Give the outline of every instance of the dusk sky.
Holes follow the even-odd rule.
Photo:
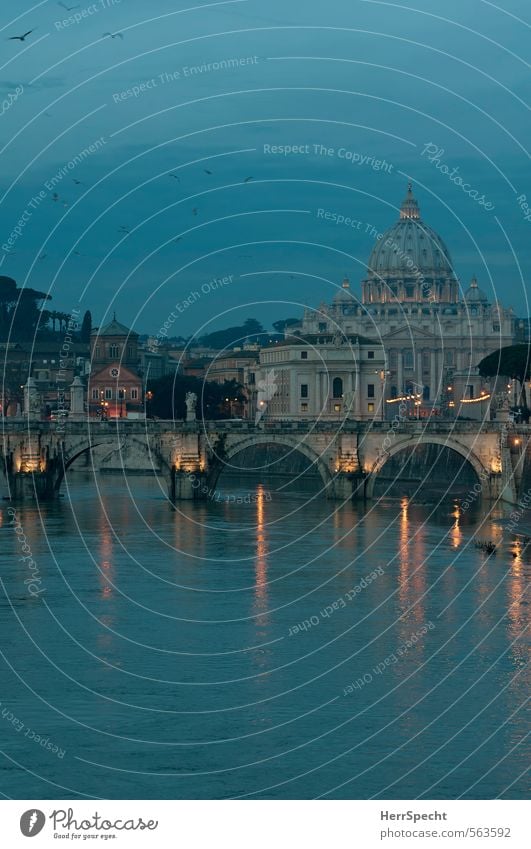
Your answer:
[[[156,333],[174,307],[199,292],[172,327],[175,335],[199,334],[254,317],[266,325],[332,298],[346,273],[356,293],[377,234],[393,224],[410,178],[424,218],[446,241],[463,288],[475,273],[483,290],[523,317],[531,314],[526,295],[531,261],[531,187],[529,179],[529,92],[525,83],[530,41],[530,9],[527,0],[505,0],[503,8],[485,0],[384,2],[361,0],[291,2],[247,0],[192,4],[169,0],[100,0],[60,3],[49,2],[4,4],[1,15],[2,158],[2,274],[52,295],[51,309],[91,309],[95,325],[110,319],[114,310],[120,320],[140,332]],[[213,278],[229,278],[227,285],[209,286]],[[7,40],[33,29],[25,41]],[[298,152],[280,152],[279,146],[298,146]],[[354,219],[355,224],[336,223],[339,216]]]

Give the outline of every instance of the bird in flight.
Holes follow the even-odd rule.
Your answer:
[[[102,38],[107,37],[107,36],[112,38],[113,39],[117,38],[118,37],[123,40],[124,36],[121,32],[114,33],[108,32],[107,32],[102,35]]]
[[[74,178],[72,178],[75,185],[85,185],[82,182]]]
[[[38,257],[39,260],[44,260],[47,256],[47,255],[45,252]]]
[[[198,213],[198,208],[193,208],[192,211],[192,213],[195,217]]]
[[[61,199],[57,192],[52,193],[52,199],[55,203],[60,201],[65,209],[68,205],[68,203]]]
[[[130,229],[122,225],[121,225],[118,231],[119,232],[123,232],[129,234],[131,233]]]
[[[173,173],[169,173],[168,176],[174,178],[178,181],[180,182],[180,178],[177,174]]]
[[[249,176],[245,178],[243,182],[246,183],[247,183],[253,179],[253,176]]]
[[[34,30],[26,31],[23,35],[19,36],[9,37],[8,40],[18,40],[22,42],[24,42],[26,39]]]
[[[213,173],[213,172],[207,169],[204,169],[204,173],[208,175],[212,175]]]
[[[73,6],[68,6],[64,3],[59,0],[58,5],[65,9],[67,11],[71,11],[79,7],[79,3]]]

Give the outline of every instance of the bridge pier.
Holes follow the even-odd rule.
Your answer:
[[[8,474],[9,491],[10,493],[9,500],[17,502],[31,500],[47,501],[58,497],[58,492],[55,486],[55,480],[53,475],[45,471],[36,471],[24,472],[21,471]]]
[[[172,504],[178,501],[187,501],[206,500],[208,492],[206,472],[198,470],[189,472],[172,468],[171,476],[169,486],[169,497]]]
[[[365,476],[360,472],[338,472],[334,477],[333,487],[330,487],[331,494],[327,497],[332,497],[336,500],[346,501],[351,500],[365,500]]]

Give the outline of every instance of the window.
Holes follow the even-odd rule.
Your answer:
[[[467,385],[466,390],[466,396],[469,400],[474,398],[474,386],[472,385]]]
[[[341,378],[337,377],[333,379],[332,390],[333,398],[343,398],[343,382]]]
[[[396,399],[398,394],[397,389],[397,387],[393,385],[390,390],[390,395],[391,399]]]
[[[375,355],[375,352],[373,351],[368,351],[368,359],[374,359]]]
[[[319,329],[319,333],[323,333],[326,332],[327,328],[327,326],[325,322],[320,322],[318,327]]]
[[[105,400],[112,400],[113,395],[112,392],[112,388],[105,388],[105,395],[104,393]]]
[[[132,388],[131,391],[131,399],[134,400],[138,400],[138,389],[136,388]]]
[[[110,346],[109,344],[109,355],[111,358],[115,358],[119,357],[120,349],[119,351],[119,346],[115,344],[111,344]]]
[[[100,347],[98,344],[96,347],[95,345],[94,354],[95,358],[99,358],[100,356]]]
[[[129,345],[127,350],[128,352],[128,357],[131,358],[133,357],[133,346],[131,345]]]
[[[335,404],[334,405],[334,412],[341,412],[341,404],[337,403]]]
[[[369,413],[373,413],[374,411],[374,403],[370,402],[369,402],[367,406],[368,411]]]
[[[496,323],[493,323],[493,332],[499,332],[500,330],[500,324]]]
[[[92,400],[99,400],[99,390],[95,388],[92,388]]]
[[[430,387],[428,386],[424,386],[423,389],[423,400],[425,401],[429,401],[430,399]]]
[[[307,412],[308,410],[308,404],[306,403],[301,403],[301,412]]]
[[[373,384],[368,384],[367,387],[367,397],[372,398],[376,397],[375,396],[375,385]]]
[[[308,392],[308,384],[301,384],[300,389],[300,394],[301,398],[308,398],[309,393]]]
[[[308,352],[306,351],[301,351],[301,359],[308,359]]]
[[[447,350],[445,353],[445,364],[448,365],[453,365],[454,363],[454,352],[451,350]]]
[[[414,362],[413,351],[407,349],[404,353],[404,369],[414,369]]]

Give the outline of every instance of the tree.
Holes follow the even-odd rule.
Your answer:
[[[0,276],[0,339],[6,340],[8,336],[11,320],[12,311],[17,301],[17,293],[18,291],[16,282],[12,278],[4,276]]]
[[[531,377],[531,344],[518,344],[499,349],[486,357],[478,365],[480,375],[484,377],[496,377],[501,376],[519,381],[520,386],[520,406],[527,411],[527,400],[525,384]]]
[[[92,320],[91,313],[88,309],[84,315],[82,323],[80,332],[80,336],[81,342],[88,343],[90,342],[90,338],[92,327]]]
[[[186,411],[185,397],[188,391],[197,394],[197,418],[211,419],[229,418],[234,404],[242,404],[245,399],[242,393],[242,387],[235,381],[228,381],[222,384],[211,381],[204,381],[198,378],[176,374],[170,374],[147,382],[147,390],[153,394],[150,403],[150,412],[154,415],[164,419],[184,419]],[[229,398],[229,403],[224,399]]]
[[[258,337],[263,333],[263,327],[257,320],[250,318],[245,321],[243,325],[230,327],[223,330],[213,332],[202,337],[199,340],[202,345],[218,350],[232,349],[235,345],[240,346],[249,338]]]
[[[279,334],[283,334],[286,328],[299,323],[300,319],[294,318],[287,318],[289,319],[279,320],[273,323],[273,327]]]

